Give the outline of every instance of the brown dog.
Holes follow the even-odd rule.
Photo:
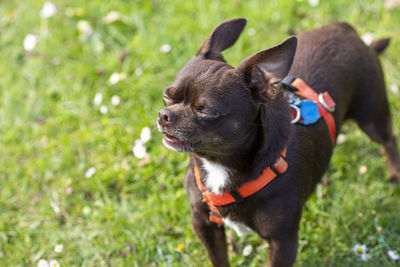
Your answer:
[[[393,183],[399,180],[400,162],[395,138],[393,134],[390,114],[381,67],[377,56],[388,44],[388,39],[375,42],[369,47],[362,42],[352,27],[345,23],[337,23],[291,37],[278,45],[259,52],[245,59],[235,68],[225,62],[221,52],[235,43],[246,23],[245,19],[240,18],[227,21],[217,26],[205,41],[194,58],[189,61],[178,73],[173,83],[164,90],[164,102],[166,107],[159,112],[158,129],[165,134],[163,141],[168,148],[182,152],[189,152],[191,160],[184,179],[192,207],[192,222],[194,230],[205,247],[214,266],[229,266],[224,228],[210,220],[209,212],[214,210],[213,216],[222,216],[225,223],[239,232],[243,230],[252,230],[269,242],[268,266],[292,266],[296,258],[298,242],[298,229],[303,205],[328,167],[333,148],[329,130],[323,119],[311,125],[291,124],[291,115],[287,95],[278,82],[288,75],[299,77],[318,93],[327,91],[337,104],[333,116],[337,133],[346,119],[353,119],[371,139],[383,145],[389,166],[388,175]],[[285,146],[288,166],[269,183],[247,197],[242,195],[237,189],[255,180],[280,158]],[[234,203],[219,206],[214,200],[207,204],[203,201],[202,184],[207,194],[234,196]],[[196,183],[195,170],[197,175],[200,182]]]

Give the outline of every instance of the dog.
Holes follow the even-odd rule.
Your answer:
[[[393,183],[399,182],[400,160],[394,135],[382,71],[378,56],[388,45],[390,39],[381,39],[367,46],[349,24],[342,22],[329,25],[290,37],[278,45],[256,53],[246,58],[235,68],[226,63],[221,52],[235,43],[246,24],[245,18],[236,18],[221,23],[214,29],[191,60],[179,71],[174,80],[163,92],[164,109],[160,110],[157,122],[158,129],[164,136],[162,140],[166,147],[175,151],[189,152],[190,162],[185,175],[184,184],[190,200],[193,229],[206,249],[213,266],[229,266],[225,233],[222,223],[232,227],[239,233],[247,229],[255,232],[269,243],[267,266],[293,266],[297,253],[299,224],[303,206],[328,167],[337,134],[345,120],[354,120],[371,139],[383,146],[388,164],[388,176]],[[288,76],[300,78],[318,96],[325,92],[335,105],[334,110],[324,105],[331,121],[321,119],[309,125],[294,124],[290,101],[290,84],[281,82]],[[249,196],[245,195],[238,189],[258,183],[265,173],[269,173],[271,180],[264,186],[258,186]],[[228,204],[221,200],[229,198],[234,199]],[[325,104],[323,98],[318,105]]]

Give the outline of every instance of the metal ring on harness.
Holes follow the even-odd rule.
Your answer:
[[[290,104],[290,106],[294,111],[295,109],[296,114],[295,118],[291,120],[291,124],[295,124],[296,123],[300,120],[301,116],[301,112],[298,106],[294,105],[295,104]]]
[[[329,107],[326,103],[325,101],[322,93],[321,92],[318,96],[319,101],[324,108],[330,112],[333,112],[335,109],[334,105],[332,108],[329,108]]]

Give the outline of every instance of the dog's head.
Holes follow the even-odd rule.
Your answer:
[[[195,56],[180,70],[172,84],[164,89],[163,96],[165,108],[160,111],[157,123],[160,132],[164,134],[163,142],[168,148],[182,152],[191,152],[212,158],[246,150],[259,138],[260,130],[263,139],[268,139],[271,132],[267,127],[275,127],[265,121],[272,111],[265,108],[276,100],[279,93],[277,89],[277,83],[286,76],[291,66],[295,52],[297,43],[296,37],[289,38],[277,46],[261,51],[245,59],[235,68],[226,63],[221,52],[234,44],[246,24],[246,20],[241,18],[224,21],[214,29],[205,41]]]

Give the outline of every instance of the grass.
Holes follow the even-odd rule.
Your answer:
[[[377,38],[390,36],[393,41],[382,59],[387,85],[400,84],[399,62],[400,44],[398,33],[400,26],[400,9],[386,10],[380,1],[322,1],[314,8],[306,1],[156,1],[83,1],[73,0],[56,2],[58,9],[54,17],[43,19],[38,15],[45,1],[18,1],[4,0],[0,8],[0,266],[36,266],[40,259],[55,259],[63,266],[209,266],[207,255],[191,229],[189,204],[182,184],[183,176],[188,160],[187,155],[169,151],[162,145],[155,126],[158,110],[162,107],[161,92],[187,60],[191,58],[214,26],[225,19],[240,16],[248,18],[248,26],[235,46],[223,54],[232,65],[238,64],[244,57],[278,43],[289,35],[336,21],[345,20],[354,25],[360,34],[370,32]],[[385,172],[386,166],[379,147],[371,141],[351,123],[342,130],[348,139],[336,148],[327,176],[332,182],[327,186],[319,186],[305,208],[301,224],[299,253],[296,266],[395,266],[399,264],[387,256],[388,248],[400,253],[400,237],[399,188],[390,186]],[[267,247],[256,235],[250,235],[240,238],[232,235],[237,248],[230,255],[232,266],[260,266],[266,263]],[[150,159],[144,161],[135,157],[131,151],[143,127],[151,127],[151,140],[145,144]],[[399,95],[388,90],[393,116],[395,132],[399,134],[400,118],[396,115],[400,109]],[[32,51],[25,51],[22,44],[25,36],[30,33],[39,36],[40,40]],[[369,260],[365,262],[351,250],[358,243],[367,245]],[[94,32],[86,37],[76,26],[82,20],[89,22]],[[103,95],[102,105],[108,106],[108,114],[100,114],[100,106],[92,103],[97,92]],[[112,10],[120,12],[122,19],[106,24],[103,19]],[[113,72],[126,73],[126,78],[113,85],[108,82]],[[240,253],[247,244],[253,245],[253,253],[246,257]],[[117,106],[111,105],[110,98],[117,94],[122,102]],[[165,44],[171,45],[171,52],[161,54],[160,47]],[[57,243],[65,245],[61,254],[53,251]],[[88,179],[84,175],[93,166],[97,171]],[[363,176],[358,172],[361,165],[367,166],[368,170]],[[57,214],[52,206],[60,208]]]

